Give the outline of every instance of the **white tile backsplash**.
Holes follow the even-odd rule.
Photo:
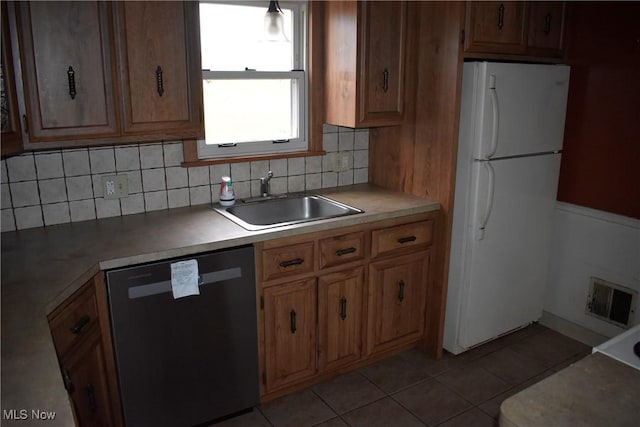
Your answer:
[[[166,190],[165,173],[165,168],[158,168],[156,169],[142,169],[142,188],[145,193],[155,191]]]
[[[90,165],[92,174],[96,174],[111,173],[115,172],[115,152],[113,147],[108,148],[93,148],[89,149],[89,153]]]
[[[138,170],[141,168],[139,148],[136,144],[136,146],[116,147],[115,152],[116,170],[119,172],[123,171]]]
[[[14,215],[13,209],[2,209],[1,211],[0,224],[2,233],[3,232],[16,230]]]
[[[69,206],[68,202],[63,202],[61,203],[47,204],[42,207],[45,225],[52,225],[66,223],[70,222],[70,215]]]
[[[39,154],[35,154],[35,161],[38,180],[64,177],[64,172],[63,168],[62,155],[59,151],[55,153]]]
[[[179,167],[170,167],[166,168],[166,181],[167,189],[174,189],[188,187],[189,185],[188,173],[188,169],[184,168],[177,166]]]
[[[86,199],[88,200],[70,201],[69,203],[71,222],[75,222],[96,219],[96,214],[95,203],[94,199]]]
[[[6,160],[8,171],[8,176],[9,182],[15,182],[33,180],[37,179],[35,163],[33,154],[29,153],[19,156],[11,157]]]
[[[14,209],[14,213],[16,222],[16,226],[18,230],[39,227],[43,226],[42,207],[39,205],[36,206],[31,206],[18,208]]]
[[[191,168],[182,168],[183,155],[181,142],[149,143],[120,146],[57,150],[25,154],[1,160],[2,232],[62,223],[83,221],[214,202],[218,200],[219,184],[222,176],[231,176],[237,198],[260,196],[259,178],[265,176],[269,170],[274,172],[269,188],[272,194],[312,190],[366,182],[368,178],[368,129],[358,130],[324,124],[323,148],[328,153],[322,156],[286,158],[237,163],[227,163]],[[127,175],[129,196],[120,199],[104,200],[102,192],[102,175]],[[339,149],[351,153],[354,167],[340,173],[334,172],[334,158]]]
[[[198,167],[194,167],[188,168],[189,187],[192,187],[210,184],[209,170],[209,166],[202,166]]]
[[[39,183],[39,187],[41,203],[43,204],[61,202],[68,200],[67,195],[65,182],[65,178],[59,178],[55,179],[51,179],[38,181]]]
[[[94,195],[93,194],[92,180],[90,175],[83,176],[78,176],[70,177],[66,178],[66,183],[68,196],[68,200],[72,201],[88,199],[93,199]]]
[[[65,175],[66,177],[73,176],[88,175],[91,173],[88,148],[81,150],[75,150],[63,151],[62,156]]]
[[[164,167],[163,150],[162,144],[148,144],[146,145],[140,145],[140,150],[141,169],[161,168]]]
[[[25,181],[23,182],[9,183],[13,207],[16,208],[36,205],[40,206],[40,199],[38,189],[38,181]]]

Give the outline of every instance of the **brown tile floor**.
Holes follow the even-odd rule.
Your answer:
[[[434,361],[416,350],[410,350],[399,355],[257,407],[250,413],[219,423],[216,427],[290,426],[294,427],[317,426],[329,427],[348,426],[358,427],[465,426],[496,426],[501,402],[508,397],[563,368],[590,353],[592,348],[540,325],[535,324],[457,356],[446,353],[442,360]]]

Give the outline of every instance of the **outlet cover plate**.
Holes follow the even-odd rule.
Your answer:
[[[103,197],[106,199],[114,199],[126,197],[128,196],[128,184],[127,175],[109,175],[102,177],[102,181]]]
[[[342,172],[351,169],[352,161],[352,156],[351,152],[347,151],[344,151],[335,153],[334,164],[334,172]]]

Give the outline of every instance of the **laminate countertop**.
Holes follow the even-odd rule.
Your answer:
[[[46,316],[88,280],[101,270],[189,255],[273,239],[438,210],[439,203],[365,184],[315,192],[364,210],[362,214],[257,231],[247,231],[205,205],[161,211],[2,233],[1,238],[1,379],[2,425],[41,425],[43,421],[30,418],[32,410],[55,412],[55,419],[45,425],[73,426],[70,406],[62,381]],[[27,410],[29,415],[26,420],[9,420],[5,414],[11,410]]]
[[[640,422],[640,371],[601,353],[594,353],[507,399],[502,403],[499,422],[501,427],[560,427],[571,426],[594,427],[614,426],[619,427],[637,427]]]

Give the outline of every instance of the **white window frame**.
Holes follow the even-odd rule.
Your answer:
[[[308,150],[308,104],[307,100],[308,86],[307,72],[308,66],[308,15],[306,2],[295,2],[279,1],[280,8],[293,10],[292,22],[293,26],[292,48],[294,52],[294,69],[290,71],[263,71],[257,70],[235,71],[217,71],[203,70],[203,81],[209,79],[258,79],[292,79],[292,95],[297,89],[298,97],[292,96],[292,110],[298,114],[298,138],[281,141],[265,140],[220,145],[216,144],[207,145],[205,139],[198,140],[198,159],[210,159],[306,151]],[[256,2],[248,1],[211,1],[211,3],[220,3],[239,4],[255,6]],[[265,2],[265,14],[269,3]]]

